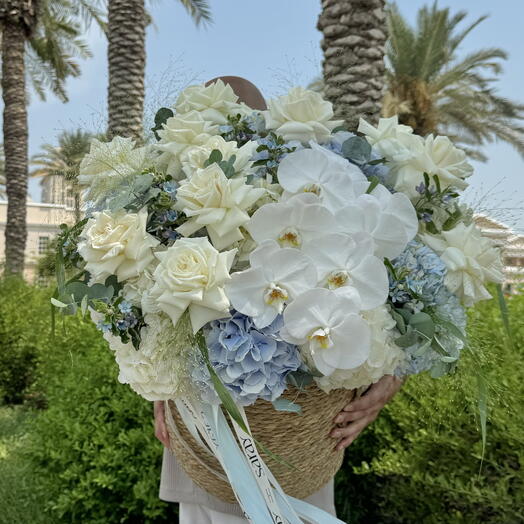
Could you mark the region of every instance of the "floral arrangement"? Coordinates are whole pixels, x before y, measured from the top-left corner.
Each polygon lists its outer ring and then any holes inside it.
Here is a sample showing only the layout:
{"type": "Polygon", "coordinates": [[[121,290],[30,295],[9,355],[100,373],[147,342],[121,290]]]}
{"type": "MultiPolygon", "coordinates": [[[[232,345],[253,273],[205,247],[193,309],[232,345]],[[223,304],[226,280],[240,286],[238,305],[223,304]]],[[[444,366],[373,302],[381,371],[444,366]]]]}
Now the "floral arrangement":
{"type": "MultiPolygon", "coordinates": [[[[465,344],[466,308],[490,296],[485,283],[503,281],[500,253],[473,223],[472,212],[458,198],[473,171],[464,154],[446,136],[417,137],[409,126],[399,125],[396,117],[380,120],[377,127],[361,120],[357,135],[347,132],[333,116],[332,106],[318,94],[298,87],[269,103],[268,111],[256,112],[239,102],[232,88],[219,80],[209,86],[190,86],[180,96],[174,108],[162,108],[156,115],[154,132],[158,142],[139,147],[130,139],[117,137],[106,144],[94,139],[89,153],[82,162],[79,182],[85,186],[86,218],[60,234],[58,254],[58,290],[52,302],[65,313],[89,312],[113,350],[120,372],[119,379],[148,400],[174,399],[210,446],[215,445],[205,412],[222,404],[242,435],[250,432],[241,408],[261,399],[275,403],[275,409],[301,410],[281,396],[289,386],[301,388],[313,382],[325,391],[366,387],[388,374],[403,376],[429,371],[434,377],[453,371],[465,344]],[[72,279],[66,281],[65,271],[69,266],[79,271],[72,279]]],[[[238,487],[239,498],[247,514],[253,513],[238,487]]],[[[227,469],[227,460],[216,451],[227,469]]]]}

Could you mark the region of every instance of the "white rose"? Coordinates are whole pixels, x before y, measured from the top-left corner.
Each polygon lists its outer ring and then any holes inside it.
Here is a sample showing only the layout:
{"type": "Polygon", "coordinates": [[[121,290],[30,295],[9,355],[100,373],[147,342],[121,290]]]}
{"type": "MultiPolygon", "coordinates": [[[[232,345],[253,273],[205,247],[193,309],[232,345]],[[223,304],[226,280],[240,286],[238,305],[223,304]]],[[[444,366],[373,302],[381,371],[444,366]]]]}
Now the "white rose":
{"type": "Polygon", "coordinates": [[[380,380],[385,375],[392,375],[405,356],[405,352],[392,341],[400,333],[395,329],[396,323],[390,315],[386,306],[381,306],[375,309],[361,313],[371,329],[371,346],[370,353],[366,361],[357,368],[348,370],[342,369],[335,370],[332,375],[315,379],[320,388],[326,392],[339,388],[354,389],[373,384],[380,380]]]}
{"type": "Polygon", "coordinates": [[[460,298],[466,306],[471,306],[476,302],[492,297],[483,284],[490,282],[502,283],[504,279],[502,262],[500,252],[492,240],[483,236],[480,230],[473,224],[466,226],[461,223],[449,231],[444,231],[438,236],[426,234],[421,236],[421,240],[437,253],[446,265],[447,269],[445,283],[449,290],[460,298]]]}
{"type": "Polygon", "coordinates": [[[115,359],[119,367],[119,373],[118,380],[124,384],[128,384],[138,394],[150,401],[174,399],[182,394],[187,386],[188,360],[189,345],[178,344],[174,343],[180,335],[175,329],[169,317],[162,314],[156,315],[150,314],[145,316],[146,325],[141,331],[141,341],[138,351],[131,343],[123,344],[117,337],[104,335],[115,354],[115,359]]]}
{"type": "Polygon", "coordinates": [[[218,128],[209,122],[204,120],[201,114],[196,111],[192,111],[182,115],[178,115],[168,118],[162,129],[158,133],[160,140],[155,147],[161,154],[157,161],[158,165],[177,180],[183,177],[181,162],[185,159],[185,155],[193,148],[206,144],[212,136],[217,134],[218,128]]]}
{"type": "Polygon", "coordinates": [[[81,235],[82,239],[78,245],[78,251],[86,262],[85,268],[98,280],[102,279],[114,274],[120,282],[139,275],[154,259],[152,248],[157,246],[160,242],[146,231],[147,211],[144,207],[139,213],[128,213],[123,210],[113,214],[108,212],[96,212],[87,222],[81,235]]]}
{"type": "Polygon", "coordinates": [[[180,95],[175,105],[176,110],[179,115],[191,111],[198,111],[205,120],[214,124],[223,125],[227,123],[227,116],[238,113],[243,114],[247,111],[244,106],[238,103],[238,97],[234,92],[230,85],[225,83],[220,79],[207,86],[201,84],[187,87],[180,95]]]}
{"type": "Polygon", "coordinates": [[[78,181],[80,185],[89,187],[86,197],[91,200],[95,199],[106,194],[128,178],[139,174],[152,163],[151,151],[148,146],[135,149],[135,142],[130,138],[116,137],[109,142],[102,142],[96,139],[92,140],[89,153],[85,155],[80,164],[78,181]]]}
{"type": "Polygon", "coordinates": [[[322,98],[320,94],[300,87],[292,88],[288,94],[268,102],[269,109],[263,112],[267,128],[274,130],[276,134],[281,136],[287,141],[295,140],[305,143],[313,140],[319,143],[324,143],[330,140],[332,130],[344,122],[340,120],[332,120],[334,114],[332,104],[322,98]]]}
{"type": "Polygon", "coordinates": [[[181,162],[184,173],[189,178],[199,169],[205,168],[204,165],[213,150],[218,150],[222,155],[224,161],[228,161],[232,156],[236,157],[233,165],[236,173],[241,176],[247,176],[253,163],[252,158],[258,145],[255,141],[250,141],[239,148],[235,141],[226,142],[222,136],[213,136],[202,146],[191,148],[184,157],[184,160],[181,162]]]}
{"type": "Polygon", "coordinates": [[[243,178],[227,179],[220,167],[215,163],[204,169],[200,169],[189,179],[182,182],[177,192],[176,209],[181,210],[189,219],[176,230],[184,236],[189,236],[205,226],[213,244],[217,249],[221,250],[242,239],[243,236],[239,228],[251,220],[247,211],[266,191],[261,188],[256,188],[245,183],[243,178]]]}
{"type": "Polygon", "coordinates": [[[431,177],[434,175],[438,176],[442,188],[453,187],[463,191],[469,184],[464,180],[473,173],[473,167],[467,162],[465,152],[455,147],[448,137],[428,135],[424,141],[418,141],[407,134],[398,139],[399,144],[411,149],[411,155],[403,159],[391,161],[392,173],[394,177],[394,186],[396,190],[404,193],[414,200],[420,198],[420,194],[416,192],[416,187],[424,181],[424,172],[431,177]]]}
{"type": "Polygon", "coordinates": [[[160,262],[154,273],[155,284],[151,290],[148,298],[155,301],[159,309],[167,314],[175,326],[185,310],[189,309],[191,323],[195,333],[206,323],[216,319],[227,317],[229,313],[229,301],[224,291],[223,285],[230,279],[229,272],[235,256],[236,250],[219,253],[209,242],[206,237],[178,239],[168,250],[156,254],[160,262]]]}
{"type": "Polygon", "coordinates": [[[411,156],[410,148],[408,147],[410,138],[421,139],[416,135],[412,135],[413,129],[409,126],[398,124],[398,116],[387,118],[380,118],[377,127],[373,126],[360,117],[358,132],[363,133],[366,139],[376,152],[389,160],[398,159],[411,156]],[[411,135],[409,138],[404,135],[411,135]]]}

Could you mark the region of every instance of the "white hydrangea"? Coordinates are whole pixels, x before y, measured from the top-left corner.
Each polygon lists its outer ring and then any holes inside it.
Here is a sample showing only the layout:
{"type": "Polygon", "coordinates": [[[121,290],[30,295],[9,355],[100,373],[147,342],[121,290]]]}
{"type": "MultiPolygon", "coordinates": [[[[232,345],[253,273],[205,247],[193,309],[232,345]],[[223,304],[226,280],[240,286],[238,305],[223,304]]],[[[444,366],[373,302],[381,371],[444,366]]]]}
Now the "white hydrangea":
{"type": "Polygon", "coordinates": [[[141,330],[141,343],[139,349],[135,349],[131,343],[123,344],[120,339],[109,334],[104,335],[115,355],[115,359],[119,367],[119,381],[124,384],[128,384],[134,391],[146,399],[152,401],[173,399],[178,397],[187,390],[188,360],[192,349],[190,345],[175,343],[181,339],[180,327],[175,328],[169,317],[163,314],[147,314],[145,320],[147,325],[141,330]]]}
{"type": "Polygon", "coordinates": [[[315,379],[319,387],[326,392],[339,388],[354,389],[370,385],[377,382],[385,375],[391,375],[402,361],[405,355],[403,350],[393,342],[394,338],[400,335],[395,327],[396,323],[390,315],[386,306],[381,306],[375,309],[361,313],[371,329],[371,344],[370,353],[366,361],[357,368],[345,370],[337,369],[329,376],[319,377],[315,379]]]}

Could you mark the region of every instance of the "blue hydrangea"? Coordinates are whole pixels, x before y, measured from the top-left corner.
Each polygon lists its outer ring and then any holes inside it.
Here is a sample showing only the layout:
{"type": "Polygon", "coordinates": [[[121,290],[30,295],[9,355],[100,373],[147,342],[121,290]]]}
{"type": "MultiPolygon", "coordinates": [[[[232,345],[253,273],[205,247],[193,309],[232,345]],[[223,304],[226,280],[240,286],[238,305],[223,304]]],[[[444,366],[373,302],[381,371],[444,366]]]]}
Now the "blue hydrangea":
{"type": "Polygon", "coordinates": [[[397,279],[390,276],[390,299],[397,304],[406,304],[413,300],[419,302],[426,306],[435,305],[437,295],[443,286],[446,273],[446,267],[444,263],[436,253],[421,242],[414,240],[408,243],[406,248],[392,263],[396,273],[397,279]]]}
{"type": "MultiPolygon", "coordinates": [[[[212,322],[206,336],[210,360],[217,373],[236,401],[243,405],[250,405],[259,398],[272,401],[279,397],[286,387],[286,378],[289,373],[298,369],[301,363],[296,346],[284,342],[278,334],[283,322],[280,316],[268,327],[261,329],[256,328],[252,319],[238,312],[234,312],[231,318],[212,322]]],[[[201,383],[206,380],[206,371],[199,368],[197,380],[201,383]]]]}
{"type": "Polygon", "coordinates": [[[101,321],[97,323],[97,329],[103,332],[104,333],[106,333],[110,331],[112,327],[112,324],[107,322],[101,321]]]}
{"type": "Polygon", "coordinates": [[[118,306],[118,307],[120,311],[121,312],[125,314],[127,313],[131,313],[132,309],[132,304],[124,300],[125,301],[120,302],[118,306]]]}

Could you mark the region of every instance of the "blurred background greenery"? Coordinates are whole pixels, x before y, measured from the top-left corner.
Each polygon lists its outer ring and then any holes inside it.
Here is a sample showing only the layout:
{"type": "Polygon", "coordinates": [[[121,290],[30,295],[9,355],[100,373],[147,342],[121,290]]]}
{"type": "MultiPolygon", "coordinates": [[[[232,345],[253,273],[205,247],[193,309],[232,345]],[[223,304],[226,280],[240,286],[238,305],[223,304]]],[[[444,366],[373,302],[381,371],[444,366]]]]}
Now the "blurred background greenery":
{"type": "MultiPolygon", "coordinates": [[[[77,522],[94,523],[151,523],[176,522],[176,505],[162,502],[157,497],[162,447],[153,435],[152,405],[117,382],[117,368],[110,351],[91,321],[71,318],[59,319],[54,338],[50,331],[50,290],[33,287],[15,279],[0,281],[0,479],[0,522],[8,524],[77,522]]],[[[470,314],[470,345],[456,374],[436,381],[426,376],[412,377],[375,423],[348,449],[344,466],[337,476],[337,504],[340,518],[350,523],[491,523],[510,524],[524,522],[524,421],[520,413],[524,390],[524,359],[521,348],[524,344],[524,295],[507,297],[513,332],[513,346],[508,345],[496,300],[479,304],[470,314]],[[487,444],[483,462],[481,433],[479,429],[477,371],[488,383],[488,407],[487,444]]]]}

